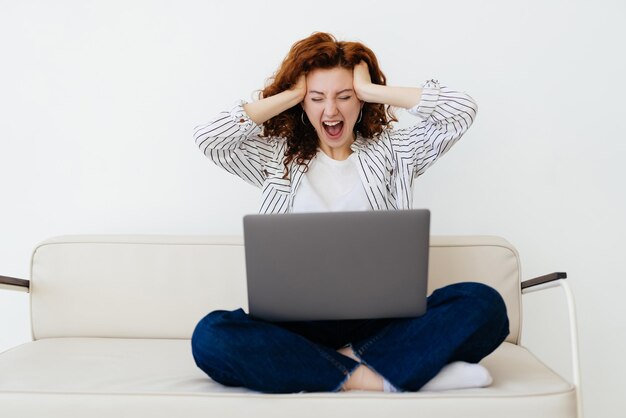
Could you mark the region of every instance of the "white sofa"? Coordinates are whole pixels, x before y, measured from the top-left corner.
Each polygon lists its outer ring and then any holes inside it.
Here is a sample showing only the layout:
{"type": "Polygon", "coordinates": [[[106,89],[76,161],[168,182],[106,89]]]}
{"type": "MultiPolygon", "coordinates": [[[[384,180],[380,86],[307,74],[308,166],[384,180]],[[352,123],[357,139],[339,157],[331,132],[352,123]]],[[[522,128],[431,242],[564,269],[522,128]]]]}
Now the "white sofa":
{"type": "Polygon", "coordinates": [[[519,255],[511,245],[502,238],[477,236],[431,238],[430,290],[457,281],[481,281],[498,289],[506,300],[511,332],[505,342],[482,362],[491,372],[495,382],[488,388],[431,393],[425,392],[391,394],[367,392],[305,393],[282,395],[261,394],[241,388],[228,388],[214,382],[196,367],[191,354],[190,337],[197,322],[211,310],[247,307],[243,243],[240,237],[124,235],[57,236],[39,244],[33,249],[30,281],[0,276],[0,288],[30,291],[33,341],[0,353],[0,417],[187,417],[406,417],[574,417],[581,412],[576,350],[574,345],[574,382],[570,383],[550,369],[519,343],[522,291],[556,285],[566,285],[561,274],[555,273],[521,285],[519,255]],[[553,279],[559,279],[535,288],[528,285],[553,279]]]}

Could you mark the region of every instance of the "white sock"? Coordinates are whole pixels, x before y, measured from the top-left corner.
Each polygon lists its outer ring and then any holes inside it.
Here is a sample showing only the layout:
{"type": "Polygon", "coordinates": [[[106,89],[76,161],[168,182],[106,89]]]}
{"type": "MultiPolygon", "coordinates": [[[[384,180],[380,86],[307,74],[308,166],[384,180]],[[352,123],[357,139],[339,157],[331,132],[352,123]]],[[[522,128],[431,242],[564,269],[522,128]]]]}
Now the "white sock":
{"type": "Polygon", "coordinates": [[[456,389],[483,387],[489,386],[493,380],[488,370],[481,365],[458,361],[446,365],[439,373],[423,386],[420,390],[427,391],[438,391],[456,389]]]}

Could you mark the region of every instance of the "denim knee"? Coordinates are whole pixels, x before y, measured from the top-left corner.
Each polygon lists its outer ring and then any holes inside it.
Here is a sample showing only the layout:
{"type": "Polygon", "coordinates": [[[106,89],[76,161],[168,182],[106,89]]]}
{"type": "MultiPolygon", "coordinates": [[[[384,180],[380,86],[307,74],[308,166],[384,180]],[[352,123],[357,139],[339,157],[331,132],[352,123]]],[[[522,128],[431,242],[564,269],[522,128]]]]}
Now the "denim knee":
{"type": "Polygon", "coordinates": [[[219,310],[211,312],[199,321],[195,328],[191,338],[192,354],[197,366],[215,380],[225,385],[238,386],[240,385],[237,379],[224,368],[228,363],[228,358],[233,355],[231,348],[227,345],[230,340],[227,334],[225,325],[231,315],[237,313],[228,311],[219,310]]]}
{"type": "Polygon", "coordinates": [[[481,302],[480,305],[489,310],[494,314],[500,314],[504,313],[506,316],[506,305],[500,293],[495,289],[487,284],[476,282],[463,282],[458,284],[459,288],[470,297],[476,300],[476,302],[481,302]]]}
{"type": "Polygon", "coordinates": [[[483,283],[473,282],[465,282],[458,284],[467,297],[471,298],[475,308],[481,312],[485,321],[490,323],[494,327],[502,328],[502,341],[509,334],[509,323],[506,305],[504,300],[500,293],[492,287],[483,283]]]}
{"type": "Polygon", "coordinates": [[[461,298],[466,300],[471,303],[474,314],[479,314],[485,321],[503,329],[504,337],[508,334],[509,325],[506,305],[500,293],[492,287],[483,283],[475,282],[459,282],[439,289],[432,295],[436,297],[437,292],[445,293],[445,298],[461,298]]]}
{"type": "Polygon", "coordinates": [[[211,312],[199,321],[195,328],[191,338],[192,350],[195,357],[196,353],[206,355],[208,350],[216,354],[222,351],[226,351],[229,349],[225,345],[229,340],[224,327],[232,315],[237,313],[237,311],[232,312],[221,310],[217,310],[211,312]]]}
{"type": "Polygon", "coordinates": [[[191,340],[192,348],[194,352],[201,346],[203,341],[206,339],[207,335],[212,332],[213,324],[219,320],[216,310],[215,312],[211,312],[201,319],[196,325],[192,334],[191,340]]]}

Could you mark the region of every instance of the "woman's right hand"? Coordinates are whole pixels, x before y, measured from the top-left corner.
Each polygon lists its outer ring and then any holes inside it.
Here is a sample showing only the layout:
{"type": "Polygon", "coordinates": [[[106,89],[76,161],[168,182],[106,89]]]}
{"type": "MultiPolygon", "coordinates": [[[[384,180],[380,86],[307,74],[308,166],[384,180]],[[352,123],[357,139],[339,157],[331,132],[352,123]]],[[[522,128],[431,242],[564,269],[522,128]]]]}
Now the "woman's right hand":
{"type": "Polygon", "coordinates": [[[248,103],[243,106],[245,111],[252,121],[259,125],[273,117],[290,108],[297,105],[303,101],[306,95],[306,75],[303,73],[291,88],[269,97],[261,99],[252,103],[248,103]]]}
{"type": "Polygon", "coordinates": [[[291,90],[292,90],[297,93],[300,102],[303,101],[306,95],[306,77],[305,73],[302,73],[291,90]]]}

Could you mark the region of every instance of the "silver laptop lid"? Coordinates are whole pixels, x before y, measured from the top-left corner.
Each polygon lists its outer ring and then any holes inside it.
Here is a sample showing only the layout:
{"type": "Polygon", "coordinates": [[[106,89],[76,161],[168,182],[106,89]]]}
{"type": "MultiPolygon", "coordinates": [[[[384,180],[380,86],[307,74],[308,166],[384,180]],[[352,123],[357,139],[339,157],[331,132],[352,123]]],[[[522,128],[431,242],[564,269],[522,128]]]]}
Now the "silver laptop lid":
{"type": "Polygon", "coordinates": [[[308,213],[257,215],[246,215],[243,220],[248,292],[249,312],[252,317],[273,321],[360,319],[367,318],[412,317],[424,314],[426,307],[430,214],[428,210],[414,210],[308,213]]]}

